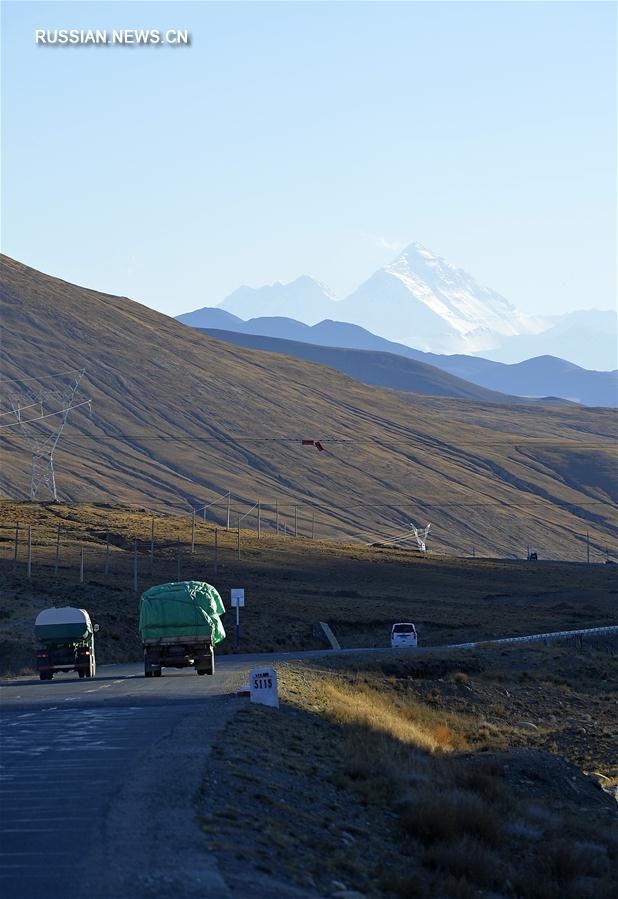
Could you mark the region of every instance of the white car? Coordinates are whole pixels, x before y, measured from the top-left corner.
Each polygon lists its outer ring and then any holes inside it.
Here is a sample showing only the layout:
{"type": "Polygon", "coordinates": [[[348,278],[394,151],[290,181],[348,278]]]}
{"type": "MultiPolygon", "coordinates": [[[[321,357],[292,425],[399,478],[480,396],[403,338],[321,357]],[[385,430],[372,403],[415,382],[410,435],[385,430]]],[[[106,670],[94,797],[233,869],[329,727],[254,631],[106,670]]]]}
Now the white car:
{"type": "Polygon", "coordinates": [[[417,635],[414,623],[404,622],[402,623],[396,623],[392,626],[391,633],[391,648],[413,648],[417,646],[417,635]]]}

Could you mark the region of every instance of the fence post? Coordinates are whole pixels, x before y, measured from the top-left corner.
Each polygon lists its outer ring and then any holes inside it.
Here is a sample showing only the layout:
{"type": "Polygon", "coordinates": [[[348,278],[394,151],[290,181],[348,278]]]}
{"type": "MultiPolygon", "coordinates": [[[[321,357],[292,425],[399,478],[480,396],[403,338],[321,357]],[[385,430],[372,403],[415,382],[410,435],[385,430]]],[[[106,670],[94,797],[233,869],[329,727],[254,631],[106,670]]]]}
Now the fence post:
{"type": "Polygon", "coordinates": [[[214,560],[214,573],[216,576],[218,569],[218,527],[215,527],[215,537],[214,560]]]}
{"type": "Polygon", "coordinates": [[[294,507],[294,536],[297,537],[298,535],[298,507],[296,504],[294,507]]]}
{"type": "Polygon", "coordinates": [[[54,568],[54,576],[57,577],[58,573],[59,566],[60,546],[60,524],[58,524],[57,529],[56,546],[54,568]]]}
{"type": "Polygon", "coordinates": [[[150,573],[152,577],[154,566],[154,553],[155,531],[155,522],[154,517],[151,522],[151,534],[150,557],[150,573]]]}
{"type": "Polygon", "coordinates": [[[181,576],[181,555],[180,540],[178,537],[177,542],[177,582],[180,582],[181,576]]]}
{"type": "Polygon", "coordinates": [[[17,569],[18,550],[19,536],[19,523],[17,521],[15,531],[15,539],[13,559],[13,573],[15,576],[17,569]]]}
{"type": "Polygon", "coordinates": [[[258,525],[258,539],[262,538],[261,537],[261,503],[258,499],[257,507],[258,507],[257,511],[258,525]]]}
{"type": "Polygon", "coordinates": [[[137,539],[134,539],[134,553],[133,576],[133,580],[134,592],[137,593],[138,591],[138,543],[137,539]]]}
{"type": "Polygon", "coordinates": [[[109,532],[107,532],[106,539],[105,564],[104,562],[104,575],[108,577],[109,569],[109,542],[110,544],[109,537],[110,537],[109,532]]]}
{"type": "Polygon", "coordinates": [[[84,583],[84,548],[82,543],[80,550],[80,583],[84,583]]]}
{"type": "Polygon", "coordinates": [[[27,578],[31,578],[31,565],[32,561],[31,554],[31,549],[32,545],[31,540],[31,525],[28,525],[27,550],[27,578]]]}
{"type": "Polygon", "coordinates": [[[241,556],[241,551],[240,528],[240,515],[238,515],[237,532],[237,559],[240,560],[241,556]]]}
{"type": "Polygon", "coordinates": [[[194,554],[195,550],[195,533],[196,517],[196,513],[193,509],[192,517],[192,521],[191,544],[191,554],[194,554]]]}
{"type": "Polygon", "coordinates": [[[231,495],[230,491],[228,491],[227,502],[227,517],[226,530],[230,530],[230,523],[231,501],[231,495]]]}
{"type": "Polygon", "coordinates": [[[315,538],[315,508],[312,513],[312,540],[316,539],[315,538]]]}

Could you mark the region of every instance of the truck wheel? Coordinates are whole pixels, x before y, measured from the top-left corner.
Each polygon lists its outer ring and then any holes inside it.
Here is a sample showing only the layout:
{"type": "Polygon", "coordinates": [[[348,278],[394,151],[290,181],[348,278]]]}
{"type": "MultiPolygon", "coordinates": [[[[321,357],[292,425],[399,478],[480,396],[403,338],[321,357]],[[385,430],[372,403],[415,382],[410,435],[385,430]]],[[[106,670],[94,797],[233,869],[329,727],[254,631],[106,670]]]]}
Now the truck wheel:
{"type": "Polygon", "coordinates": [[[78,669],[78,674],[80,679],[84,678],[85,674],[85,672],[82,667],[78,669]]]}
{"type": "Polygon", "coordinates": [[[53,675],[49,673],[45,672],[41,672],[39,673],[40,679],[41,681],[50,680],[51,680],[53,675]]]}
{"type": "Polygon", "coordinates": [[[196,669],[196,673],[201,676],[207,673],[206,672],[206,671],[202,669],[196,669]]]}
{"type": "Polygon", "coordinates": [[[145,670],[144,675],[146,677],[151,677],[153,676],[153,672],[150,670],[145,670]]]}
{"type": "Polygon", "coordinates": [[[155,677],[160,677],[162,676],[162,672],[161,668],[154,670],[153,675],[155,677]]]}

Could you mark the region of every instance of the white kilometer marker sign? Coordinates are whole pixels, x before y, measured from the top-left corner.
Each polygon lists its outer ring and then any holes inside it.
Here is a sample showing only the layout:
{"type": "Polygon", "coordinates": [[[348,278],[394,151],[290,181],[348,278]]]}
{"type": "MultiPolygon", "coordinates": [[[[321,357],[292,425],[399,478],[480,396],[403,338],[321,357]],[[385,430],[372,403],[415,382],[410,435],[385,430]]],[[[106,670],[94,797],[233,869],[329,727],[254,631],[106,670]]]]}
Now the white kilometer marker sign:
{"type": "Polygon", "coordinates": [[[249,674],[250,694],[250,700],[254,703],[262,704],[276,708],[279,708],[277,675],[274,668],[257,668],[251,670],[249,674]]]}

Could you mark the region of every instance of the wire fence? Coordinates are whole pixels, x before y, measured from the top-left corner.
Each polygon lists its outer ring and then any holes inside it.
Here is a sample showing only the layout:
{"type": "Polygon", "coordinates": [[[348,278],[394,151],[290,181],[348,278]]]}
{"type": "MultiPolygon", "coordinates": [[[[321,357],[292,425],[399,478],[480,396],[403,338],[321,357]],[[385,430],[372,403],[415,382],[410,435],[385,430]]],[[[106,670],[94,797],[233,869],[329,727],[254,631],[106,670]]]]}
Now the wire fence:
{"type": "Polygon", "coordinates": [[[274,504],[267,506],[258,501],[246,511],[233,507],[228,498],[223,507],[223,525],[208,523],[206,514],[216,503],[211,503],[183,516],[165,518],[145,515],[139,536],[131,535],[130,528],[95,528],[79,523],[37,524],[18,522],[14,524],[0,523],[0,571],[17,577],[29,579],[41,575],[83,583],[95,577],[131,585],[136,592],[143,589],[145,581],[182,580],[195,573],[204,576],[205,570],[217,574],[220,565],[241,560],[256,552],[255,541],[270,538],[268,552],[273,553],[272,538],[278,538],[282,549],[289,539],[316,539],[318,524],[314,509],[295,504],[274,504]]]}

